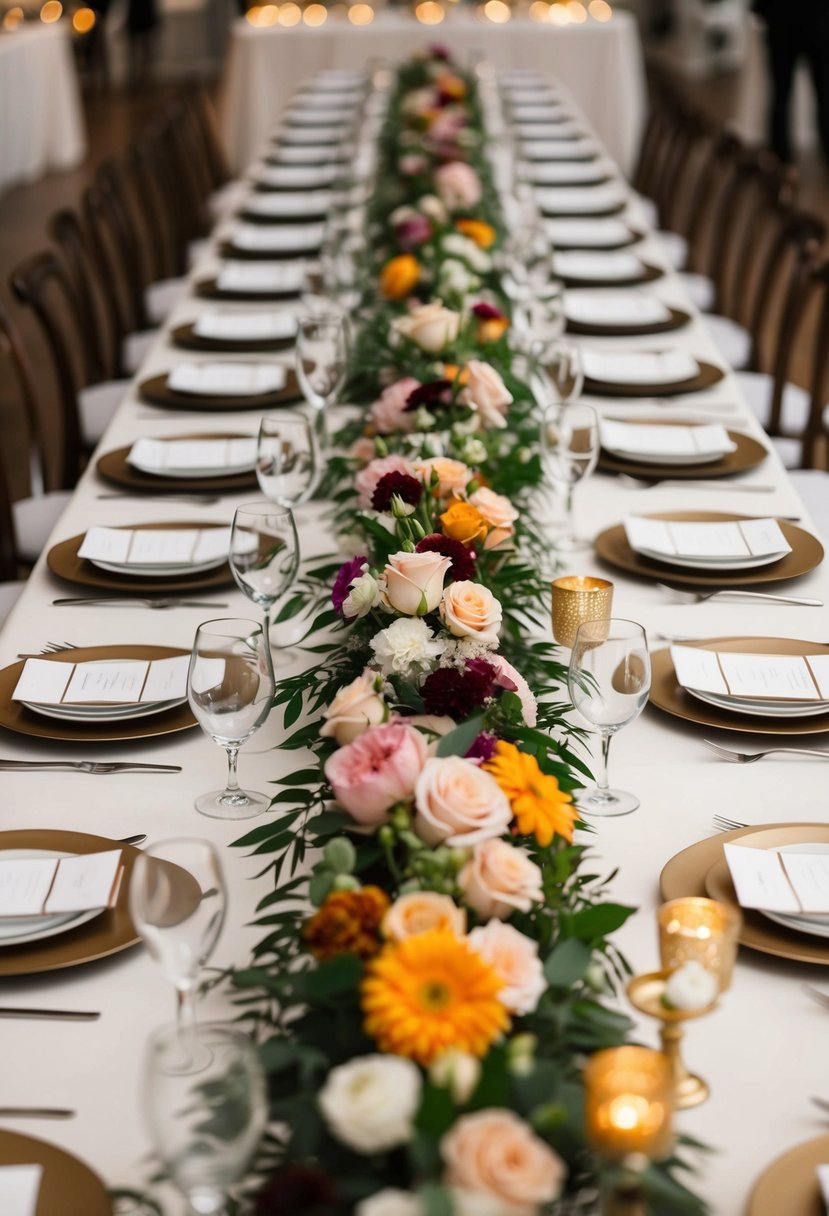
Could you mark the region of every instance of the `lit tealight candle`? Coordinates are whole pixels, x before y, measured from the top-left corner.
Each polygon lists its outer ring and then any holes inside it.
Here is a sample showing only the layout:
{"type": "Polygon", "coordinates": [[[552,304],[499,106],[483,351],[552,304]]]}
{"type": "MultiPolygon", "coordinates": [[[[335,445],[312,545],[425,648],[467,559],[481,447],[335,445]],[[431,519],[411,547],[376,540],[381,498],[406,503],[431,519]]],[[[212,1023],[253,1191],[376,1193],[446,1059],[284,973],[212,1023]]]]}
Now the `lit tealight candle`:
{"type": "Polygon", "coordinates": [[[601,1051],[592,1056],[584,1071],[586,1098],[586,1131],[589,1142],[599,1154],[610,1160],[621,1161],[633,1155],[643,1156],[650,1161],[663,1159],[670,1154],[673,1139],[672,1126],[673,1093],[671,1067],[662,1052],[640,1047],[621,1047],[601,1051]]]}
{"type": "Polygon", "coordinates": [[[552,581],[552,626],[554,639],[561,645],[567,647],[573,646],[579,626],[588,621],[605,621],[610,619],[613,591],[613,582],[597,577],[568,575],[552,581]]]}
{"type": "Polygon", "coordinates": [[[431,25],[435,25],[442,22],[445,15],[443,6],[435,0],[422,0],[416,6],[414,11],[416,19],[422,24],[431,25]]]}
{"type": "Polygon", "coordinates": [[[664,903],[658,911],[659,941],[662,970],[669,972],[692,960],[699,962],[709,971],[717,976],[721,993],[730,986],[742,922],[738,909],[722,902],[700,897],[685,897],[664,903]]]}

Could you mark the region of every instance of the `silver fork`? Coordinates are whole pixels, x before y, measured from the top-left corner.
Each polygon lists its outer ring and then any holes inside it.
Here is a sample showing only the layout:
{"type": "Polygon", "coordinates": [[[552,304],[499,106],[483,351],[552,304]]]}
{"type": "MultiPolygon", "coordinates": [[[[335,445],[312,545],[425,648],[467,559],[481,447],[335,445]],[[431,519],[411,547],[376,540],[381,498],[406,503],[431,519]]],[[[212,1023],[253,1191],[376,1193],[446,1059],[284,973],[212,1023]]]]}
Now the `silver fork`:
{"type": "Polygon", "coordinates": [[[776,488],[773,484],[722,482],[718,480],[675,479],[661,479],[653,481],[649,479],[637,478],[625,473],[619,473],[618,480],[624,484],[636,489],[650,489],[660,487],[682,489],[695,489],[751,493],[772,493],[776,488]]]}
{"type": "Polygon", "coordinates": [[[757,591],[723,588],[708,592],[695,592],[677,588],[659,582],[655,585],[679,603],[697,603],[719,598],[726,598],[753,599],[791,605],[815,607],[824,607],[823,601],[814,598],[787,596],[757,591]]]}
{"type": "Polygon", "coordinates": [[[725,748],[720,745],[708,740],[703,740],[704,744],[712,750],[723,760],[740,764],[750,764],[760,760],[770,755],[784,754],[829,759],[829,751],[825,750],[783,747],[768,749],[752,753],[744,752],[725,748]]]}
{"type": "Polygon", "coordinates": [[[100,493],[95,497],[99,500],[107,500],[118,499],[136,501],[162,501],[206,506],[219,504],[220,500],[219,496],[176,494],[155,495],[122,493],[111,492],[109,493],[100,493]]]}
{"type": "Polygon", "coordinates": [[[52,642],[48,642],[37,652],[18,652],[17,659],[28,658],[36,658],[45,655],[59,653],[78,648],[76,644],[66,642],[62,643],[52,642]]]}
{"type": "Polygon", "coordinates": [[[85,605],[106,606],[136,606],[141,605],[153,609],[167,609],[177,607],[187,607],[203,609],[226,609],[230,605],[222,602],[208,602],[177,598],[164,597],[146,598],[128,596],[114,597],[69,597],[59,598],[52,601],[52,606],[81,606],[85,605]]]}
{"type": "Polygon", "coordinates": [[[713,817],[714,827],[719,831],[725,832],[739,830],[751,826],[743,822],[731,819],[725,816],[716,813],[713,817]]]}

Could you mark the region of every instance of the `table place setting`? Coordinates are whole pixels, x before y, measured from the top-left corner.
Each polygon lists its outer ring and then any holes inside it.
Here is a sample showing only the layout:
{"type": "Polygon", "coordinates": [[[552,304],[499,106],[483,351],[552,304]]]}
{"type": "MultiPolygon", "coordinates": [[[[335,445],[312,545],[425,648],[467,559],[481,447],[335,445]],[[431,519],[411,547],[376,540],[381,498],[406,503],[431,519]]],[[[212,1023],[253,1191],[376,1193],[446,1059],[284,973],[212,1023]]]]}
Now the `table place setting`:
{"type": "Polygon", "coordinates": [[[643,291],[600,290],[583,288],[567,290],[564,302],[564,312],[568,333],[602,337],[631,337],[669,332],[684,327],[690,320],[690,315],[683,310],[669,306],[656,296],[643,291]]]}
{"type": "Polygon", "coordinates": [[[636,254],[623,251],[608,252],[589,249],[555,249],[552,263],[554,275],[561,280],[566,288],[592,286],[635,286],[662,278],[663,270],[640,259],[636,254]]]}
{"type": "Polygon", "coordinates": [[[644,237],[644,233],[629,226],[625,221],[611,217],[589,220],[575,218],[549,219],[544,222],[544,228],[556,253],[571,250],[596,250],[611,251],[626,248],[641,241],[644,237]]]}
{"type": "Polygon", "coordinates": [[[278,136],[279,144],[284,146],[311,147],[318,147],[328,149],[340,148],[349,133],[348,126],[308,125],[288,126],[281,130],[278,136]]]}
{"type": "Polygon", "coordinates": [[[256,193],[251,194],[244,200],[240,213],[244,219],[254,222],[279,222],[324,219],[331,207],[334,195],[329,189],[311,191],[256,193]]]}
{"type": "Polygon", "coordinates": [[[167,373],[154,376],[137,385],[144,401],[157,406],[195,411],[212,410],[216,411],[266,409],[300,400],[301,394],[295,370],[282,364],[247,361],[216,361],[177,364],[167,373]]]}
{"type": "Polygon", "coordinates": [[[589,135],[579,123],[562,115],[557,121],[541,122],[521,122],[516,124],[515,129],[516,135],[521,142],[537,140],[554,140],[560,143],[580,143],[589,135]]]}
{"type": "Polygon", "coordinates": [[[306,282],[307,268],[304,261],[236,261],[226,259],[220,262],[219,269],[213,277],[198,281],[195,290],[197,296],[230,300],[254,301],[295,299],[301,295],[306,282]]]}
{"type": "MultiPolygon", "coordinates": [[[[621,420],[603,416],[599,422],[601,445],[598,467],[600,471],[653,481],[668,479],[700,483],[711,489],[710,479],[731,478],[760,466],[768,457],[768,450],[762,443],[740,431],[727,430],[721,423],[690,422],[680,419],[643,418],[621,420]]],[[[747,483],[744,488],[749,491],[753,483],[747,483]]]]}
{"type": "Polygon", "coordinates": [[[527,164],[524,172],[526,181],[535,186],[596,186],[615,179],[614,167],[601,160],[576,162],[564,161],[534,161],[527,164]]]}
{"type": "Polygon", "coordinates": [[[85,1163],[67,1152],[45,1141],[17,1133],[0,1130],[0,1209],[9,1216],[76,1216],[80,1211],[86,1216],[112,1216],[112,1201],[103,1182],[85,1163]]]}
{"type": "Polygon", "coordinates": [[[312,255],[318,252],[323,241],[324,229],[322,224],[300,224],[262,221],[252,223],[239,221],[228,227],[219,245],[220,255],[227,258],[283,258],[290,259],[312,255]]]}
{"type": "Polygon", "coordinates": [[[628,205],[628,197],[622,184],[617,179],[595,186],[542,186],[535,189],[536,202],[543,216],[548,217],[560,217],[609,216],[616,215],[626,210],[628,205]]]}
{"type": "Polygon", "coordinates": [[[12,700],[33,713],[66,722],[119,722],[158,714],[185,704],[187,696],[186,682],[188,658],[185,654],[150,660],[109,658],[102,660],[57,663],[50,659],[27,658],[12,693],[12,700]]]}
{"type": "Polygon", "coordinates": [[[530,162],[541,162],[554,163],[571,162],[575,163],[598,160],[602,154],[599,146],[587,136],[575,138],[565,136],[542,139],[524,137],[521,141],[521,153],[523,158],[530,162]]]}
{"type": "MultiPolygon", "coordinates": [[[[341,148],[335,145],[278,143],[267,153],[265,164],[272,166],[301,167],[305,166],[339,168],[344,158],[341,148]]],[[[279,191],[260,191],[261,194],[278,194],[279,191]]]]}
{"type": "Polygon", "coordinates": [[[178,491],[208,494],[217,491],[227,493],[238,492],[255,486],[256,437],[248,433],[207,433],[174,436],[168,439],[145,437],[100,456],[95,466],[97,473],[106,481],[136,492],[136,497],[164,495],[167,491],[172,497],[178,491]]]}
{"type": "MultiPolygon", "coordinates": [[[[585,390],[593,395],[626,397],[669,396],[702,391],[720,382],[725,377],[721,367],[695,357],[691,352],[679,349],[662,351],[613,351],[583,348],[581,352],[585,381],[585,390]]],[[[615,257],[632,256],[616,254],[615,257]]]]}
{"type": "Polygon", "coordinates": [[[340,167],[336,164],[309,165],[284,163],[276,164],[265,163],[257,168],[254,175],[255,189],[267,191],[308,191],[329,188],[333,185],[340,173],[340,167]]]}

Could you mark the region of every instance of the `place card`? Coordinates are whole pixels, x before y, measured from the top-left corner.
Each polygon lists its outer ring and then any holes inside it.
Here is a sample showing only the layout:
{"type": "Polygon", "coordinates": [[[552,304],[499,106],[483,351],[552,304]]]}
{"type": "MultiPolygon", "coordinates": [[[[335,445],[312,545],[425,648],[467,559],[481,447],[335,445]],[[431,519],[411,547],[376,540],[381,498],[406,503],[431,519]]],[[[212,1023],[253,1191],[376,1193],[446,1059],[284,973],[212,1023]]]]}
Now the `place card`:
{"type": "Polygon", "coordinates": [[[43,1171],[42,1164],[14,1164],[0,1167],[0,1211],[6,1216],[36,1216],[38,1200],[43,1171]]]}
{"type": "Polygon", "coordinates": [[[139,469],[163,475],[168,474],[177,475],[180,471],[219,472],[229,469],[235,471],[255,467],[257,440],[252,436],[245,438],[186,440],[165,440],[142,438],[133,443],[127,457],[128,463],[139,469]]]}
{"type": "Polygon", "coordinates": [[[779,655],[719,652],[701,648],[674,644],[670,651],[677,679],[682,687],[722,696],[769,701],[829,702],[829,655],[779,655]]]}
{"type": "Polygon", "coordinates": [[[230,527],[174,529],[136,529],[93,526],[86,533],[77,555],[87,560],[126,566],[166,566],[181,567],[209,562],[228,555],[231,531],[230,527]]]}
{"type": "Polygon", "coordinates": [[[338,171],[337,167],[332,165],[314,166],[303,166],[278,165],[274,166],[262,166],[258,175],[258,180],[265,185],[281,188],[312,189],[329,186],[334,182],[338,171]]]}
{"type": "Polygon", "coordinates": [[[697,360],[688,351],[676,350],[649,353],[633,352],[614,352],[586,349],[581,352],[585,377],[595,381],[628,385],[664,385],[684,383],[696,377],[700,370],[697,360]]]}
{"type": "Polygon", "coordinates": [[[173,391],[202,396],[254,396],[281,390],[286,382],[286,369],[278,364],[223,362],[217,361],[209,363],[182,363],[173,368],[167,378],[168,388],[173,391]]]}
{"type": "Polygon", "coordinates": [[[235,341],[253,340],[258,341],[268,340],[279,341],[287,340],[295,337],[297,330],[297,321],[293,314],[285,312],[256,312],[234,313],[217,311],[204,313],[199,316],[193,326],[194,333],[201,337],[212,339],[235,341]]]}
{"type": "Polygon", "coordinates": [[[624,520],[626,537],[632,549],[672,557],[695,558],[713,561],[728,561],[784,554],[792,550],[775,519],[746,519],[728,522],[688,521],[672,521],[633,515],[624,520]]]}
{"type": "Polygon", "coordinates": [[[609,419],[600,419],[599,427],[602,446],[610,452],[668,458],[685,457],[714,458],[736,450],[736,446],[729,437],[725,428],[719,424],[708,424],[696,426],[662,426],[630,423],[609,419]]]}
{"type": "Polygon", "coordinates": [[[304,262],[283,263],[279,262],[242,262],[229,260],[221,264],[216,281],[218,289],[225,292],[250,294],[262,293],[299,294],[304,286],[306,270],[304,262]]]}
{"type": "Polygon", "coordinates": [[[548,219],[545,223],[546,231],[554,248],[558,246],[588,249],[595,248],[605,248],[623,244],[631,240],[631,232],[626,223],[616,218],[605,218],[590,220],[568,218],[548,219]]]}
{"type": "Polygon", "coordinates": [[[307,252],[319,248],[323,239],[324,229],[322,224],[308,225],[289,225],[271,226],[256,224],[237,223],[227,232],[227,240],[238,249],[276,253],[298,253],[307,252]]]}
{"type": "Polygon", "coordinates": [[[121,849],[59,858],[28,858],[0,859],[0,918],[25,917],[81,912],[113,906],[116,901],[123,867],[121,849]]]}
{"type": "Polygon", "coordinates": [[[732,844],[723,844],[724,853],[739,902],[742,907],[796,915],[829,915],[829,853],[785,851],[758,849],[732,844]]]}
{"type": "Polygon", "coordinates": [[[537,202],[542,212],[581,215],[595,214],[613,210],[622,206],[626,201],[625,195],[620,185],[616,181],[591,187],[574,186],[540,187],[535,192],[537,202]]]}
{"type": "Polygon", "coordinates": [[[531,165],[528,174],[531,181],[540,185],[560,185],[581,184],[595,181],[598,176],[609,176],[606,166],[596,162],[569,162],[555,161],[551,163],[538,162],[531,165]]]}
{"type": "Polygon", "coordinates": [[[11,697],[15,701],[46,705],[123,704],[153,704],[185,697],[189,656],[185,654],[151,661],[131,659],[83,662],[75,664],[31,657],[26,662],[11,697]]]}
{"type": "Polygon", "coordinates": [[[309,216],[326,213],[331,206],[332,195],[330,191],[304,191],[296,192],[287,191],[270,194],[254,194],[245,199],[244,210],[251,213],[271,218],[302,215],[309,216]]]}
{"type": "MultiPolygon", "coordinates": [[[[578,250],[564,250],[553,253],[553,271],[556,276],[565,279],[573,279],[622,282],[631,279],[641,278],[644,269],[640,260],[635,254],[622,252],[607,253],[578,250]]],[[[603,379],[599,375],[594,379],[603,379]]]]}
{"type": "Polygon", "coordinates": [[[585,289],[577,291],[568,291],[565,298],[565,316],[578,324],[634,327],[638,325],[652,325],[670,320],[670,309],[655,296],[642,292],[620,292],[585,289]]]}

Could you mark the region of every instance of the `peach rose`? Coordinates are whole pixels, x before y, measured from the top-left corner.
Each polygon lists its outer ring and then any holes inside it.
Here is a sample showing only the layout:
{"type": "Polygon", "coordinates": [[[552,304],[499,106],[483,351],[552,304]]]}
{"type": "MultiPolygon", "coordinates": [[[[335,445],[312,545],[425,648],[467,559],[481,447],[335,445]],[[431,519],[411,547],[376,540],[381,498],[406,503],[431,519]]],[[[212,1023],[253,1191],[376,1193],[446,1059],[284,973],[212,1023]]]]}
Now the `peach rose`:
{"type": "Polygon", "coordinates": [[[484,926],[475,928],[469,935],[468,942],[496,972],[504,985],[498,997],[509,1011],[519,1015],[533,1012],[547,986],[538,952],[538,943],[515,928],[497,919],[492,919],[484,926]]]}
{"type": "Polygon", "coordinates": [[[392,321],[392,330],[411,341],[428,353],[436,354],[455,341],[458,335],[461,317],[459,313],[445,308],[440,300],[436,300],[415,308],[409,313],[392,321]]]}
{"type": "Polygon", "coordinates": [[[372,439],[362,436],[352,444],[348,454],[365,465],[375,457],[375,447],[372,439]]]}
{"type": "Polygon", "coordinates": [[[371,826],[383,823],[392,806],[411,797],[427,755],[427,746],[424,735],[400,720],[372,727],[329,757],[324,770],[337,801],[358,823],[371,826]]]}
{"type": "Polygon", "coordinates": [[[512,1216],[536,1216],[539,1206],[552,1202],[560,1193],[566,1172],[564,1164],[557,1154],[535,1134],[524,1121],[510,1110],[490,1108],[460,1117],[441,1141],[441,1152],[447,1167],[445,1181],[450,1185],[498,1199],[508,1206],[512,1216]]]}
{"type": "Polygon", "coordinates": [[[526,851],[500,839],[491,839],[475,846],[472,858],[458,875],[458,882],[466,902],[483,918],[507,919],[514,911],[528,912],[534,903],[543,902],[542,874],[540,869],[531,859],[526,851]]]}
{"type": "Polygon", "coordinates": [[[428,759],[417,780],[415,791],[416,816],[413,829],[425,843],[433,846],[443,842],[452,847],[466,847],[502,834],[512,819],[512,812],[508,799],[491,775],[472,762],[458,756],[428,759]]]}
{"type": "Polygon", "coordinates": [[[481,487],[472,494],[469,500],[477,509],[487,523],[494,528],[511,528],[520,514],[507,497],[496,493],[487,487],[481,487]]]}
{"type": "Polygon", "coordinates": [[[525,678],[500,654],[495,653],[488,656],[488,662],[495,667],[498,673],[496,680],[497,685],[507,690],[515,692],[521,702],[523,716],[525,724],[530,727],[535,727],[537,720],[537,701],[525,678]]]}
{"type": "Polygon", "coordinates": [[[388,386],[370,408],[371,420],[379,434],[389,434],[397,431],[410,432],[414,427],[414,418],[412,413],[406,411],[407,400],[411,393],[420,386],[420,382],[412,377],[407,377],[388,386]]]}
{"type": "Polygon", "coordinates": [[[472,470],[463,462],[446,457],[436,457],[416,462],[415,471],[429,489],[433,473],[437,475],[438,483],[436,491],[439,498],[460,497],[464,494],[466,487],[473,477],[472,470]]]}
{"type": "Polygon", "coordinates": [[[441,616],[448,630],[456,637],[470,636],[485,644],[497,644],[502,617],[502,610],[499,602],[486,587],[472,581],[462,580],[451,584],[444,592],[440,608],[441,616]]]}
{"type": "Polygon", "coordinates": [[[451,565],[451,559],[436,552],[409,552],[402,551],[390,556],[385,569],[385,587],[384,598],[393,609],[407,616],[422,616],[436,608],[441,601],[445,576],[451,565]]]}
{"type": "Polygon", "coordinates": [[[339,690],[323,715],[325,722],[320,731],[322,737],[333,737],[340,746],[351,743],[369,727],[383,722],[386,716],[386,704],[375,690],[376,673],[366,668],[361,675],[339,690]]]}
{"type": "Polygon", "coordinates": [[[514,399],[499,373],[489,364],[480,360],[471,360],[467,363],[468,381],[460,396],[462,402],[476,409],[480,415],[485,426],[502,426],[506,408],[514,399]],[[491,421],[496,415],[498,420],[491,421]]]}
{"type": "Polygon", "coordinates": [[[391,472],[401,472],[411,476],[415,475],[414,468],[410,461],[399,455],[390,455],[372,460],[355,475],[355,488],[358,494],[358,506],[362,509],[367,509],[371,507],[373,493],[382,477],[391,472]]]}
{"type": "Polygon", "coordinates": [[[436,929],[446,929],[461,938],[466,932],[466,912],[457,906],[450,896],[424,890],[400,896],[384,916],[381,929],[386,938],[396,941],[436,929]]]}
{"type": "Polygon", "coordinates": [[[438,195],[450,211],[475,207],[482,197],[482,189],[479,177],[472,167],[462,161],[452,161],[438,168],[434,176],[435,187],[438,195]]]}

